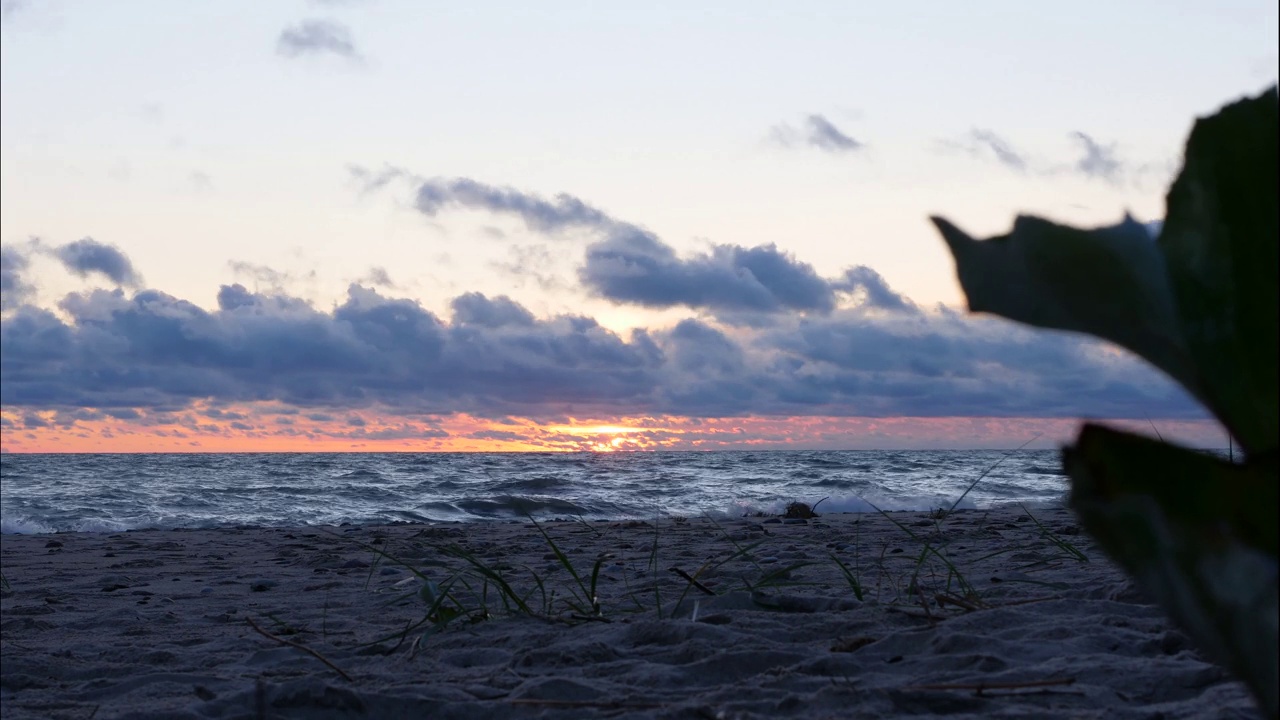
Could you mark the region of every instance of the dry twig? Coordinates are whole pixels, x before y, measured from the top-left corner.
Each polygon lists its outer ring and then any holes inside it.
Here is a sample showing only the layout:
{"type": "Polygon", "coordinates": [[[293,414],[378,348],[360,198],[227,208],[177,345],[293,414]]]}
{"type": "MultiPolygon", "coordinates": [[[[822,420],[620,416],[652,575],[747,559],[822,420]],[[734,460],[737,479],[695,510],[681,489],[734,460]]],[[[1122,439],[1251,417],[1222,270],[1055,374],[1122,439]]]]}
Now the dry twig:
{"type": "Polygon", "coordinates": [[[684,579],[690,584],[705,594],[711,596],[715,596],[715,592],[705,586],[694,577],[690,575],[685,571],[677,567],[671,567],[669,570],[684,579]]]}
{"type": "Polygon", "coordinates": [[[308,653],[322,662],[340,675],[349,682],[353,682],[353,679],[339,667],[315,650],[301,644],[274,635],[266,631],[256,624],[251,618],[246,616],[246,620],[253,629],[260,634],[283,645],[289,646],[303,651],[308,653]]]}

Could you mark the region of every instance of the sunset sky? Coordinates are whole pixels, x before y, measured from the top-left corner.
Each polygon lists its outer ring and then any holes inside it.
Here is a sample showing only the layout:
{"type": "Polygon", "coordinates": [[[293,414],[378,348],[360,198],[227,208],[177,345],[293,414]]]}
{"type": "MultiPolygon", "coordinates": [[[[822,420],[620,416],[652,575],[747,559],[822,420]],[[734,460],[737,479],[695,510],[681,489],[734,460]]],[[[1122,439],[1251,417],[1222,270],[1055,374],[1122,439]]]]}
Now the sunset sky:
{"type": "Polygon", "coordinates": [[[1226,436],[1178,387],[1143,363],[1105,344],[967,314],[948,252],[926,217],[940,213],[978,237],[1006,231],[1019,211],[1082,225],[1158,221],[1192,119],[1277,81],[1277,12],[1274,2],[556,3],[359,0],[185,3],[4,0],[0,81],[0,261],[0,442],[4,451],[547,450],[786,448],[952,448],[1053,447],[1085,417],[1109,419],[1202,446],[1225,446],[1226,436]]]}

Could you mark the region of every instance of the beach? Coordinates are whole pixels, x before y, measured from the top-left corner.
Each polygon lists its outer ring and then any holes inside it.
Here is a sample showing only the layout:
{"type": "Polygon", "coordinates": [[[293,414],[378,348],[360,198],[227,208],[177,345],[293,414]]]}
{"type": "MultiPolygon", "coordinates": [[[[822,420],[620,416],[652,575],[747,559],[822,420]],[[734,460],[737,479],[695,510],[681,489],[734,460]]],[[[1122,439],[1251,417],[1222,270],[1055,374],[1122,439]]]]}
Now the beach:
{"type": "Polygon", "coordinates": [[[5,718],[775,718],[1260,718],[1245,688],[1205,658],[1081,531],[1069,511],[1059,506],[930,512],[822,514],[815,517],[671,518],[624,521],[560,520],[324,527],[199,529],[0,536],[4,587],[0,601],[0,713],[5,718]]]}

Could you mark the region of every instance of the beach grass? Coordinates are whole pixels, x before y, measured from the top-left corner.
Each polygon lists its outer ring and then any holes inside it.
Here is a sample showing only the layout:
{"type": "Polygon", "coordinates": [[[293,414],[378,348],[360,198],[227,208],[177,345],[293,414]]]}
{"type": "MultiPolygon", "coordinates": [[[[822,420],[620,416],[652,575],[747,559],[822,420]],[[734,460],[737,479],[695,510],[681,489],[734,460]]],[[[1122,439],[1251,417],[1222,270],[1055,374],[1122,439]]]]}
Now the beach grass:
{"type": "MultiPolygon", "coordinates": [[[[415,618],[361,646],[389,653],[409,643],[415,654],[431,637],[457,624],[518,617],[575,625],[650,615],[661,621],[698,618],[700,604],[742,591],[759,610],[781,609],[777,599],[808,585],[807,568],[834,568],[836,581],[847,587],[850,600],[915,612],[933,624],[955,611],[968,612],[992,607],[991,584],[974,582],[970,567],[1019,552],[1036,551],[1001,582],[1046,585],[1025,574],[1064,562],[1089,562],[1089,555],[1040,520],[1025,504],[1018,504],[1038,540],[1033,549],[1024,538],[999,545],[978,556],[963,552],[963,562],[953,555],[951,525],[963,500],[1008,454],[980,473],[953,502],[929,512],[890,512],[871,503],[874,512],[850,522],[852,542],[823,548],[807,547],[789,562],[773,556],[778,535],[769,531],[766,524],[823,522],[816,510],[826,497],[811,505],[792,500],[778,516],[731,521],[706,515],[696,519],[715,542],[703,543],[700,556],[680,551],[677,529],[688,533],[693,525],[685,518],[655,516],[652,520],[602,525],[577,517],[571,522],[550,522],[525,514],[527,525],[545,547],[548,565],[536,566],[529,554],[520,562],[503,556],[491,546],[469,546],[465,535],[442,542],[434,532],[416,544],[414,561],[380,539],[343,538],[372,554],[364,580],[365,590],[373,587],[380,568],[393,566],[409,573],[407,578],[373,591],[389,594],[384,607],[420,606],[415,618]],[[864,542],[861,525],[870,517],[883,518],[897,533],[879,533],[878,548],[864,542]],[[597,551],[593,557],[571,539],[582,534],[597,551]],[[610,534],[616,531],[632,539],[626,543],[610,534]],[[652,530],[637,535],[628,531],[645,526],[652,530]]],[[[965,511],[968,533],[984,532],[988,511],[965,511]]],[[[306,630],[269,614],[275,636],[295,635],[306,630]]]]}
{"type": "MultiPolygon", "coordinates": [[[[504,617],[523,617],[568,624],[603,622],[649,614],[660,620],[697,617],[700,599],[711,599],[744,590],[760,609],[777,609],[773,596],[807,584],[797,573],[826,561],[835,566],[855,601],[921,609],[931,623],[944,618],[947,608],[967,612],[991,606],[964,567],[950,557],[943,527],[956,508],[951,507],[946,514],[930,513],[932,535],[925,536],[910,527],[895,513],[877,510],[901,535],[910,552],[890,552],[890,541],[882,542],[878,552],[868,554],[861,537],[861,521],[853,522],[853,551],[813,551],[810,557],[826,559],[783,563],[762,561],[773,538],[768,535],[745,541],[715,518],[701,517],[720,539],[723,551],[700,559],[690,571],[676,563],[663,570],[662,558],[669,549],[661,518],[653,520],[653,531],[639,556],[628,562],[625,550],[607,554],[622,560],[606,567],[606,553],[600,553],[587,564],[573,559],[578,552],[552,533],[545,522],[528,517],[529,527],[541,537],[553,565],[539,569],[528,565],[512,566],[482,556],[458,543],[426,543],[435,557],[431,570],[397,557],[392,551],[351,539],[373,553],[377,561],[409,569],[413,588],[394,593],[388,605],[415,599],[423,605],[418,620],[364,645],[369,646],[395,641],[398,649],[413,633],[421,631],[411,645],[415,652],[434,635],[460,621],[481,622],[504,617]],[[612,596],[602,594],[602,580],[610,575],[621,590],[612,596]],[[734,572],[729,566],[746,566],[734,572]]],[[[1052,560],[1089,561],[1086,554],[1046,526],[1023,506],[1052,560]]],[[[978,556],[976,563],[1028,548],[1024,541],[978,556]]],[[[596,541],[610,541],[598,527],[590,527],[596,541]]],[[[1029,571],[1047,561],[1037,560],[1015,568],[1029,571]]],[[[1009,580],[1037,584],[1033,578],[1009,580]]]]}

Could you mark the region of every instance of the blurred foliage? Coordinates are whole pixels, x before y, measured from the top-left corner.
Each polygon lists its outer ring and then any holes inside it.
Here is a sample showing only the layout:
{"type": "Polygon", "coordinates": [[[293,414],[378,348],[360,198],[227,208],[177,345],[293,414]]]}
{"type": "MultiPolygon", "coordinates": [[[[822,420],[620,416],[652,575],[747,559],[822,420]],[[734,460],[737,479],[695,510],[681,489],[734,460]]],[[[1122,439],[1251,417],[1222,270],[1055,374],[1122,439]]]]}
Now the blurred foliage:
{"type": "Polygon", "coordinates": [[[1268,717],[1280,717],[1277,584],[1277,438],[1280,434],[1277,276],[1280,233],[1277,89],[1273,87],[1257,97],[1242,99],[1195,123],[1186,146],[1183,168],[1167,194],[1167,215],[1157,238],[1129,217],[1116,226],[1085,231],[1032,217],[1018,217],[1010,234],[978,242],[942,218],[933,219],[951,250],[971,312],[988,312],[1040,327],[1089,333],[1131,350],[1179,382],[1218,418],[1244,452],[1240,462],[1093,424],[1085,424],[1074,445],[1064,448],[1063,461],[1071,482],[1070,503],[1089,532],[1192,637],[1208,655],[1229,667],[1249,686],[1268,717]]]}

